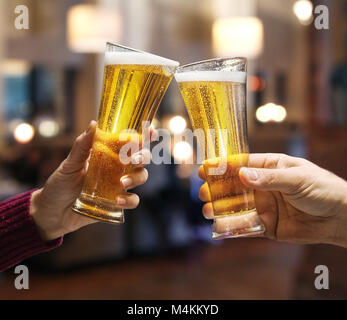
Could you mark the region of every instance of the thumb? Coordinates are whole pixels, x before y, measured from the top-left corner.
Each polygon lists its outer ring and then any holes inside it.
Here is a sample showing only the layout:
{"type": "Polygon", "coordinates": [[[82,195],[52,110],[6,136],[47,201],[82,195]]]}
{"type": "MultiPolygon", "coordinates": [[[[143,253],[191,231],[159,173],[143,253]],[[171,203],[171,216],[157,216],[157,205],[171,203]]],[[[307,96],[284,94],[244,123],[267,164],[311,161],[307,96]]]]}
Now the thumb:
{"type": "Polygon", "coordinates": [[[298,188],[299,184],[301,180],[299,176],[294,172],[293,172],[292,168],[278,169],[251,168],[250,168],[242,167],[239,172],[240,181],[247,186],[251,187],[258,190],[270,191],[279,191],[287,194],[291,194],[295,193],[298,188]]]}
{"type": "Polygon", "coordinates": [[[70,152],[68,156],[65,160],[63,164],[62,169],[64,174],[74,173],[75,172],[84,169],[85,163],[89,156],[92,145],[96,127],[96,121],[91,121],[86,131],[81,134],[81,135],[77,137],[70,152]]]}

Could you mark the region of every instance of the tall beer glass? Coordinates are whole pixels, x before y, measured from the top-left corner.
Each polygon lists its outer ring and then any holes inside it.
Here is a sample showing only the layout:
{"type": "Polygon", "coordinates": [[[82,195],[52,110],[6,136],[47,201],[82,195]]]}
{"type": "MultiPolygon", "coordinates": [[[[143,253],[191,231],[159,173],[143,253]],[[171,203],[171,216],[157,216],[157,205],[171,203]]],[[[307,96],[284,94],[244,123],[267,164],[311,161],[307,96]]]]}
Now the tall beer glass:
{"type": "Polygon", "coordinates": [[[155,114],[178,65],[178,62],[147,53],[125,47],[107,43],[106,47],[102,97],[99,110],[98,122],[87,173],[81,193],[73,205],[73,210],[81,214],[110,223],[124,223],[124,211],[116,206],[116,199],[118,195],[126,193],[121,189],[120,178],[132,171],[132,163],[124,164],[120,155],[121,148],[127,143],[142,144],[142,129],[143,121],[151,122],[155,114]],[[125,138],[120,136],[124,131],[128,132],[125,138]]]}
{"type": "Polygon", "coordinates": [[[198,143],[200,152],[204,154],[203,168],[205,172],[210,193],[215,217],[213,225],[213,239],[217,239],[256,235],[263,233],[265,229],[256,211],[253,191],[242,184],[239,178],[239,169],[244,166],[248,166],[249,152],[247,136],[246,107],[246,72],[247,60],[243,58],[221,58],[193,63],[180,67],[175,76],[181,92],[194,130],[203,130],[203,139],[198,134],[198,143]]]}

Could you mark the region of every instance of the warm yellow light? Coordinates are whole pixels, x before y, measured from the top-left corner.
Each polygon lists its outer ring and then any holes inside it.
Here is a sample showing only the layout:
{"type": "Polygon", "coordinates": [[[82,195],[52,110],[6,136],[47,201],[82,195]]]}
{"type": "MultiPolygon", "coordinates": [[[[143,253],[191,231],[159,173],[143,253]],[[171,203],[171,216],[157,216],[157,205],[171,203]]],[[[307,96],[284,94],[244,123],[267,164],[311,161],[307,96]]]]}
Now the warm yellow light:
{"type": "Polygon", "coordinates": [[[42,120],[39,125],[38,130],[40,134],[41,135],[48,138],[49,137],[53,137],[57,135],[59,131],[59,124],[54,120],[42,120]]]}
{"type": "Polygon", "coordinates": [[[173,150],[173,154],[174,158],[180,161],[185,161],[190,160],[193,154],[193,150],[191,145],[187,142],[185,141],[181,141],[176,143],[173,150]]]}
{"type": "Polygon", "coordinates": [[[287,113],[286,109],[282,106],[277,106],[277,114],[274,120],[277,122],[283,122],[287,115],[287,113]]]}
{"type": "Polygon", "coordinates": [[[14,137],[17,142],[22,143],[27,143],[32,140],[32,139],[34,135],[34,127],[27,123],[21,123],[15,128],[14,133],[14,137]]]}
{"type": "Polygon", "coordinates": [[[27,61],[23,60],[15,59],[5,59],[7,60],[3,60],[0,64],[0,70],[3,75],[10,76],[20,76],[27,75],[30,70],[30,65],[27,61]]]}
{"type": "Polygon", "coordinates": [[[303,24],[307,24],[311,22],[313,16],[312,14],[313,6],[310,0],[299,0],[295,2],[293,6],[293,11],[296,16],[301,23],[303,24]]]}
{"type": "Polygon", "coordinates": [[[107,41],[112,42],[116,42],[120,40],[122,25],[121,18],[117,12],[110,8],[89,4],[81,4],[72,7],[68,12],[67,19],[67,39],[70,49],[77,52],[104,52],[106,43],[107,41]]]}
{"type": "Polygon", "coordinates": [[[174,116],[174,117],[170,119],[169,124],[169,128],[172,133],[177,134],[181,133],[185,130],[186,126],[186,120],[181,116],[174,116]]]}
{"type": "Polygon", "coordinates": [[[285,108],[283,106],[277,105],[273,103],[269,103],[260,107],[256,110],[256,116],[257,120],[264,123],[272,121],[278,122],[282,122],[286,117],[287,113],[285,108]]]}
{"type": "Polygon", "coordinates": [[[212,32],[213,38],[213,48],[217,56],[241,56],[249,58],[255,58],[262,52],[263,46],[263,25],[260,19],[253,17],[230,17],[228,18],[218,18],[213,24],[213,28],[212,32]]]}

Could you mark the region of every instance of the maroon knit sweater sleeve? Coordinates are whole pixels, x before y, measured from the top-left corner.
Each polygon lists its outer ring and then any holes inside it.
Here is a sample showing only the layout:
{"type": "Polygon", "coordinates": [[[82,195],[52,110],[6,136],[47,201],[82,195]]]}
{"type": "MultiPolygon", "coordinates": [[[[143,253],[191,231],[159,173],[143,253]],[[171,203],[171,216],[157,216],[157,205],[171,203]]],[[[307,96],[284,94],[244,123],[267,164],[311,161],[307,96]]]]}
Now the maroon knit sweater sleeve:
{"type": "Polygon", "coordinates": [[[0,203],[0,272],[8,268],[17,264],[23,260],[36,254],[53,249],[61,245],[62,241],[62,237],[48,242],[41,239],[36,226],[31,215],[29,213],[31,194],[36,190],[32,190],[11,198],[0,203]]]}

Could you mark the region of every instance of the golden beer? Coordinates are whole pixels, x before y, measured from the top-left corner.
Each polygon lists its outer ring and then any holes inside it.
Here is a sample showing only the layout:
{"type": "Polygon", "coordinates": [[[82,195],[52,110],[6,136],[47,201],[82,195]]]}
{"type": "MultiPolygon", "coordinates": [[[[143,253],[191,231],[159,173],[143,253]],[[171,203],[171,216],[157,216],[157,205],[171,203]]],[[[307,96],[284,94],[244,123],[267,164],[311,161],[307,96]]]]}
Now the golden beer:
{"type": "Polygon", "coordinates": [[[248,165],[248,154],[236,154],[225,159],[219,159],[205,160],[203,164],[209,187],[215,216],[225,216],[237,213],[243,213],[255,210],[254,196],[253,191],[246,187],[241,182],[238,174],[240,168],[248,165]],[[226,165],[225,174],[211,174],[209,169],[214,168],[221,164],[226,165]]]}
{"type": "Polygon", "coordinates": [[[132,163],[124,163],[119,153],[125,144],[132,145],[133,149],[141,150],[143,121],[151,122],[168,87],[178,63],[170,60],[146,53],[126,50],[112,51],[119,47],[109,44],[107,48],[112,50],[105,52],[105,61],[102,96],[100,106],[97,126],[87,173],[81,194],[73,206],[73,210],[93,218],[113,223],[124,223],[124,211],[116,207],[116,199],[118,195],[126,193],[121,189],[120,178],[132,171],[132,163]]]}
{"type": "Polygon", "coordinates": [[[221,238],[243,236],[264,232],[264,228],[258,217],[255,207],[254,195],[253,191],[242,184],[239,177],[239,169],[248,165],[249,153],[247,137],[246,112],[246,72],[238,66],[235,71],[234,67],[238,62],[245,65],[245,59],[235,58],[236,62],[231,59],[217,59],[185,66],[179,68],[176,78],[194,130],[203,128],[204,134],[204,139],[198,139],[200,150],[205,150],[203,165],[206,176],[215,217],[213,229],[213,238],[221,238]]]}

